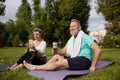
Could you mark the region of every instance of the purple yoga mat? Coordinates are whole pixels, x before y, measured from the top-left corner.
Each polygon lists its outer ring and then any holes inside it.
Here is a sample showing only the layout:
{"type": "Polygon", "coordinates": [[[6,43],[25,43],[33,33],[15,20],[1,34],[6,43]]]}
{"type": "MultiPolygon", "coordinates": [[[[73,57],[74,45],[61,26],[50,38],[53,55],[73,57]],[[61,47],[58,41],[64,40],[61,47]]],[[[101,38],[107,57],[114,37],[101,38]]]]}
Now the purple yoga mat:
{"type": "MultiPolygon", "coordinates": [[[[83,75],[91,72],[88,70],[68,70],[64,68],[60,68],[59,70],[53,71],[40,71],[42,70],[32,71],[28,72],[29,75],[39,78],[43,78],[45,80],[62,80],[66,77],[70,75],[83,75]]],[[[114,62],[112,61],[99,61],[97,65],[97,70],[105,67],[108,66],[114,62]]]]}
{"type": "Polygon", "coordinates": [[[13,65],[14,64],[0,64],[0,71],[7,71],[7,68],[13,65]]]}

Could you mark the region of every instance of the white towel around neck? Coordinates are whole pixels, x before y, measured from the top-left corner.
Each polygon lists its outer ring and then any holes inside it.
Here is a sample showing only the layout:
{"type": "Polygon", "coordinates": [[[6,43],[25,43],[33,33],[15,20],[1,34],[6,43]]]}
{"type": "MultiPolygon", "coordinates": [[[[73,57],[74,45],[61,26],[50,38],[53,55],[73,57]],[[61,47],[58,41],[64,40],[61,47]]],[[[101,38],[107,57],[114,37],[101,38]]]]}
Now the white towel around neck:
{"type": "Polygon", "coordinates": [[[81,47],[81,39],[82,39],[82,36],[84,33],[82,30],[80,30],[77,36],[76,39],[74,38],[74,36],[71,36],[71,38],[69,40],[67,44],[67,53],[72,58],[72,57],[76,57],[78,55],[81,47]],[[73,44],[74,44],[74,47],[73,44]],[[75,40],[75,41],[74,41],[75,40]]]}

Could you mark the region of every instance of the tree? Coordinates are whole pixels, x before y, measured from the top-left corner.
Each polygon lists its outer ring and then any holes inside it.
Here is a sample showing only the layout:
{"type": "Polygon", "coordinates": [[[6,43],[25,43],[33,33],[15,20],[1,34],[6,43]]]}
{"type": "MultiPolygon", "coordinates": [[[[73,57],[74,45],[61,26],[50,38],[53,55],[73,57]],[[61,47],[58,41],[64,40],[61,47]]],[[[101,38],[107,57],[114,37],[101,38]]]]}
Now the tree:
{"type": "Polygon", "coordinates": [[[25,43],[28,39],[28,37],[31,32],[31,12],[32,14],[31,10],[30,5],[27,1],[28,0],[22,0],[22,2],[16,14],[17,19],[16,22],[16,27],[18,28],[17,31],[18,29],[18,34],[21,41],[25,43]]]}
{"type": "Polygon", "coordinates": [[[53,42],[52,41],[55,40],[61,41],[64,46],[66,42],[70,36],[69,33],[69,23],[71,19],[75,18],[81,21],[81,26],[83,26],[82,30],[83,29],[86,33],[87,29],[87,21],[89,16],[89,12],[90,8],[88,4],[88,0],[81,0],[83,1],[75,0],[47,0],[46,2],[46,6],[47,22],[47,29],[46,27],[47,35],[49,37],[46,37],[51,39],[49,40],[54,39],[51,41],[49,42],[53,42]],[[52,35],[54,36],[51,36],[52,35]]]}
{"type": "Polygon", "coordinates": [[[8,46],[12,46],[12,43],[14,39],[12,32],[11,35],[10,33],[7,41],[8,46]]]}
{"type": "Polygon", "coordinates": [[[63,39],[62,42],[65,42],[63,44],[67,43],[66,42],[66,37],[68,40],[68,36],[69,32],[68,34],[69,31],[65,31],[68,30],[69,26],[69,24],[70,20],[75,18],[79,20],[80,20],[80,21],[82,28],[83,31],[87,32],[87,22],[89,15],[90,8],[88,4],[88,0],[81,0],[83,1],[75,0],[64,0],[66,1],[62,0],[61,0],[59,8],[59,12],[58,12],[60,16],[61,20],[60,18],[60,26],[62,26],[61,29],[62,27],[61,31],[62,29],[61,33],[62,31],[64,35],[65,34],[63,38],[61,35],[61,39],[63,39]]]}
{"type": "Polygon", "coordinates": [[[106,20],[110,22],[116,21],[120,21],[120,9],[119,4],[120,6],[120,1],[118,0],[98,0],[98,6],[99,4],[98,11],[98,12],[102,12],[102,13],[105,17],[106,20]]]}
{"type": "Polygon", "coordinates": [[[1,22],[0,23],[0,47],[3,47],[4,41],[5,36],[3,36],[5,31],[5,24],[1,22]]]}
{"type": "Polygon", "coordinates": [[[16,32],[15,27],[16,29],[14,21],[11,19],[10,19],[6,22],[5,31],[6,29],[6,34],[3,35],[6,35],[7,38],[6,45],[11,46],[12,46],[13,39],[16,34],[17,30],[16,32]],[[9,39],[10,39],[10,40],[9,41],[9,39]]]}
{"type": "Polygon", "coordinates": [[[102,12],[102,13],[105,17],[106,21],[108,21],[108,24],[106,28],[107,29],[107,33],[106,38],[108,35],[114,38],[110,39],[112,43],[114,41],[116,46],[117,45],[119,44],[117,43],[120,43],[119,39],[120,41],[120,39],[117,38],[120,38],[119,36],[120,34],[120,9],[119,4],[120,6],[120,1],[118,0],[98,0],[98,6],[99,4],[98,12],[102,12]]]}
{"type": "Polygon", "coordinates": [[[21,43],[23,43],[23,44],[27,42],[28,40],[29,33],[27,27],[25,27],[26,23],[25,23],[24,19],[19,19],[18,21],[17,19],[16,29],[17,33],[19,36],[21,43]]]}
{"type": "Polygon", "coordinates": [[[0,0],[0,17],[2,14],[2,17],[5,13],[5,7],[6,7],[4,3],[6,1],[4,0],[0,0]]]}
{"type": "Polygon", "coordinates": [[[59,9],[56,9],[58,5],[55,6],[55,5],[57,2],[57,0],[56,1],[52,0],[46,0],[45,6],[46,6],[44,11],[43,9],[43,13],[44,13],[42,17],[43,20],[44,18],[44,22],[41,23],[43,23],[42,26],[44,27],[42,27],[44,30],[45,39],[47,42],[47,43],[51,45],[53,41],[57,40],[56,39],[55,35],[54,37],[55,30],[58,26],[57,25],[59,24],[56,23],[57,21],[56,17],[57,19],[56,15],[57,17],[57,10],[59,9]]]}
{"type": "Polygon", "coordinates": [[[41,22],[40,18],[41,20],[41,15],[40,2],[42,0],[33,0],[33,6],[34,12],[33,19],[34,27],[40,27],[41,26],[41,22]]]}
{"type": "Polygon", "coordinates": [[[63,20],[65,20],[62,22],[66,22],[66,20],[68,24],[70,20],[74,18],[78,19],[79,20],[80,20],[81,25],[85,27],[83,29],[86,33],[87,29],[87,21],[89,16],[90,6],[88,4],[88,0],[83,0],[85,1],[81,0],[83,1],[75,0],[64,0],[66,1],[62,0],[61,0],[59,8],[60,9],[59,12],[61,14],[59,14],[62,19],[63,20]]]}
{"type": "Polygon", "coordinates": [[[30,5],[27,1],[28,0],[22,0],[22,3],[19,8],[17,13],[16,14],[17,19],[24,19],[25,23],[26,23],[25,27],[30,27],[31,25],[31,12],[32,14],[31,10],[30,5]]]}
{"type": "Polygon", "coordinates": [[[11,32],[14,36],[15,35],[17,31],[15,30],[16,26],[15,28],[15,22],[11,19],[9,19],[6,23],[6,28],[5,28],[7,33],[10,34],[11,32]]]}
{"type": "Polygon", "coordinates": [[[14,47],[17,47],[20,41],[19,40],[19,36],[20,35],[16,34],[12,44],[13,44],[14,47]]]}

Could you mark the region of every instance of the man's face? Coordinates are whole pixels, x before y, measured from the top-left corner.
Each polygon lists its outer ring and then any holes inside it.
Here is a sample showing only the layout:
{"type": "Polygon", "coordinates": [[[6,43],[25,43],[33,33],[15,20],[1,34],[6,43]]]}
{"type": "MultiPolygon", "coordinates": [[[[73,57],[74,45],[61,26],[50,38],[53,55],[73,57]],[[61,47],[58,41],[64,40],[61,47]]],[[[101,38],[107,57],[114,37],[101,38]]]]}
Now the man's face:
{"type": "Polygon", "coordinates": [[[71,22],[70,25],[70,29],[69,27],[70,31],[70,34],[73,36],[77,36],[78,33],[81,28],[79,24],[80,23],[75,22],[71,22]]]}

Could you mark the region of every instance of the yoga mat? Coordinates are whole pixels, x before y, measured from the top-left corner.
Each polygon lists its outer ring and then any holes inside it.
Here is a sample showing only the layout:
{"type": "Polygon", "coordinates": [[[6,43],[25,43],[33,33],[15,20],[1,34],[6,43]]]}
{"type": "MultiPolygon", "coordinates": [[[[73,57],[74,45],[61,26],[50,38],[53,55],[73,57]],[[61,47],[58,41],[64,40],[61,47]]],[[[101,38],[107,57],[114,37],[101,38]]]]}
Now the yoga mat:
{"type": "Polygon", "coordinates": [[[8,69],[6,68],[12,66],[12,64],[0,64],[0,71],[6,71],[8,69]]]}
{"type": "MultiPolygon", "coordinates": [[[[28,72],[29,75],[39,78],[43,78],[45,80],[62,80],[66,77],[70,75],[83,75],[91,72],[88,70],[68,70],[64,68],[60,68],[59,70],[53,71],[40,71],[42,70],[32,71],[28,72]]],[[[114,62],[112,61],[99,61],[96,68],[98,68],[95,70],[98,70],[107,66],[108,66],[114,62]]]]}

